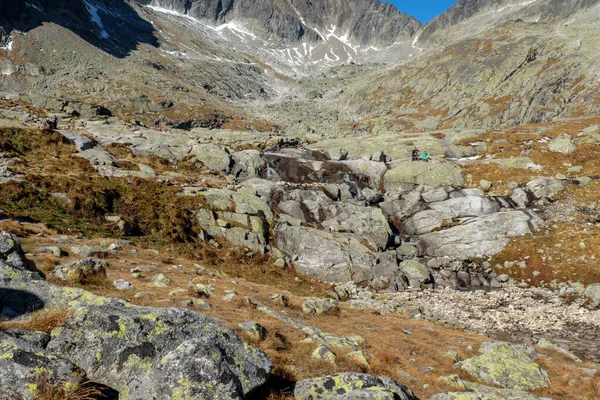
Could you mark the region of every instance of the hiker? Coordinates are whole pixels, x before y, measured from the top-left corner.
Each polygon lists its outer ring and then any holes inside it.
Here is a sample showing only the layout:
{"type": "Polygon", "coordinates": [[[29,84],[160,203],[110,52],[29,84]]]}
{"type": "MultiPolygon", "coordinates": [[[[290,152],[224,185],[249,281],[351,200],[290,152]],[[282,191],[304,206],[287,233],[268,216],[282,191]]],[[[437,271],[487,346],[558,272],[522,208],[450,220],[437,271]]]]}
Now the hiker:
{"type": "Polygon", "coordinates": [[[159,123],[158,119],[154,119],[153,124],[156,128],[159,124],[159,123]]]}
{"type": "Polygon", "coordinates": [[[163,130],[163,126],[159,124],[157,129],[159,130],[157,131],[162,131],[163,130]]]}
{"type": "Polygon", "coordinates": [[[427,161],[425,162],[429,161],[430,157],[428,153],[427,152],[423,152],[421,155],[421,160],[423,161],[427,161]]]}
{"type": "Polygon", "coordinates": [[[52,129],[52,123],[49,117],[47,117],[44,123],[44,129],[52,129]]]}
{"type": "Polygon", "coordinates": [[[419,151],[415,148],[414,150],[413,148],[411,155],[412,153],[412,161],[418,161],[420,156],[420,155],[419,151]]]}
{"type": "Polygon", "coordinates": [[[51,120],[51,128],[53,129],[57,129],[57,117],[55,116],[53,116],[51,120]]]}

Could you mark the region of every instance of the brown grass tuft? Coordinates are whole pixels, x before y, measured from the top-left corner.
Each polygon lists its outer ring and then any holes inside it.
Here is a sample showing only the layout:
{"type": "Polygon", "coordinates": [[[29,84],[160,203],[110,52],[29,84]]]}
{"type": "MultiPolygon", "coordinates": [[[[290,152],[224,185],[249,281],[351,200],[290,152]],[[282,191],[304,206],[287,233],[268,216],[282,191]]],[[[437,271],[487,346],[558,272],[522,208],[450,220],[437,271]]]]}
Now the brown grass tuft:
{"type": "Polygon", "coordinates": [[[47,371],[45,371],[32,382],[35,386],[36,396],[36,400],[97,400],[104,397],[102,391],[87,379],[79,379],[81,383],[73,385],[69,382],[52,382],[47,371]]]}
{"type": "Polygon", "coordinates": [[[63,309],[46,309],[31,314],[29,319],[20,321],[10,321],[0,322],[0,331],[11,329],[18,329],[50,333],[53,329],[62,325],[69,319],[71,312],[63,309]]]}

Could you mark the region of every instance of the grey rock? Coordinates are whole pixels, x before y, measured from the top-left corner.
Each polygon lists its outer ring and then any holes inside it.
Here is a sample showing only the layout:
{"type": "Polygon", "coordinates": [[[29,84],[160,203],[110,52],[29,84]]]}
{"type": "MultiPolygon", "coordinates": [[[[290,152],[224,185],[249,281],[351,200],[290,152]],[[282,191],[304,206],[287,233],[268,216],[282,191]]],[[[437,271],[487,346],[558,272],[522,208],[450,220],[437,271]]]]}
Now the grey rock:
{"type": "Polygon", "coordinates": [[[92,140],[82,135],[75,132],[63,130],[58,130],[59,133],[70,143],[74,144],[78,152],[80,152],[94,148],[96,145],[92,140]]]}
{"type": "Polygon", "coordinates": [[[16,337],[6,332],[0,332],[0,368],[2,372],[0,376],[0,388],[3,398],[9,399],[16,398],[27,400],[33,400],[38,398],[32,388],[43,375],[54,385],[81,385],[86,379],[85,374],[79,376],[73,373],[78,368],[58,353],[47,352],[40,345],[24,340],[25,336],[16,337]]]}
{"type": "Polygon", "coordinates": [[[133,285],[129,282],[125,280],[121,279],[114,281],[113,284],[114,287],[119,290],[126,290],[133,289],[133,285]]]}
{"type": "Polygon", "coordinates": [[[404,260],[411,259],[415,258],[419,256],[419,252],[418,248],[414,245],[410,243],[403,243],[396,251],[396,252],[398,259],[404,260]]]}
{"type": "Polygon", "coordinates": [[[267,332],[265,327],[260,324],[256,322],[244,322],[237,325],[241,328],[252,337],[257,340],[265,340],[267,332]]]}
{"type": "Polygon", "coordinates": [[[56,246],[46,246],[42,247],[39,247],[34,250],[35,253],[48,254],[52,254],[57,257],[60,257],[64,255],[64,253],[60,247],[56,246]]]}
{"type": "Polygon", "coordinates": [[[449,163],[441,163],[437,161],[425,162],[419,162],[406,161],[398,163],[394,168],[387,171],[384,177],[384,187],[387,193],[396,190],[400,184],[408,183],[432,186],[460,186],[464,184],[464,180],[462,176],[460,167],[449,163]]]}
{"type": "Polygon", "coordinates": [[[314,314],[319,315],[319,314],[335,312],[339,312],[339,308],[338,301],[328,298],[318,299],[320,298],[309,298],[302,303],[302,309],[304,313],[310,314],[314,314]]]}
{"type": "Polygon", "coordinates": [[[356,239],[344,237],[307,227],[300,227],[278,224],[274,230],[277,248],[293,260],[299,273],[306,274],[325,281],[346,281],[353,280],[357,282],[370,279],[371,273],[371,267],[376,259],[374,253],[356,239]]]}
{"type": "Polygon", "coordinates": [[[57,265],[52,272],[53,275],[63,280],[83,280],[96,277],[106,277],[106,270],[107,264],[99,259],[93,258],[84,258],[70,263],[57,265]]]}
{"type": "Polygon", "coordinates": [[[426,255],[436,257],[442,257],[446,256],[460,260],[497,254],[508,244],[509,238],[522,236],[531,232],[530,228],[531,216],[521,211],[501,212],[487,216],[470,219],[459,225],[448,229],[423,235],[419,237],[424,246],[426,255]]]}
{"type": "Polygon", "coordinates": [[[82,246],[72,246],[70,249],[71,253],[83,257],[93,257],[106,258],[108,255],[108,250],[104,248],[93,247],[91,246],[84,245],[82,246]]]}
{"type": "Polygon", "coordinates": [[[166,309],[130,306],[96,306],[78,310],[53,336],[47,350],[62,354],[88,372],[90,378],[110,386],[122,393],[128,393],[130,399],[175,398],[183,393],[190,398],[220,399],[227,398],[243,398],[253,390],[265,383],[272,364],[264,353],[241,342],[232,330],[199,313],[184,309],[166,309]]]}
{"type": "Polygon", "coordinates": [[[565,134],[560,134],[557,138],[551,140],[548,146],[549,150],[553,152],[559,152],[563,154],[569,154],[573,153],[576,149],[576,145],[575,145],[573,137],[569,135],[565,134]]]}
{"type": "Polygon", "coordinates": [[[529,355],[520,348],[506,342],[486,342],[481,345],[479,350],[482,355],[469,359],[463,361],[457,364],[459,368],[486,383],[510,389],[523,390],[525,391],[540,388],[548,387],[549,381],[547,373],[538,365],[530,359],[529,355]]]}
{"type": "Polygon", "coordinates": [[[419,288],[421,283],[429,278],[429,272],[427,269],[427,267],[416,260],[408,260],[400,263],[399,268],[400,272],[408,279],[410,286],[414,287],[419,288]]]}
{"type": "Polygon", "coordinates": [[[168,286],[171,282],[171,280],[165,275],[161,273],[154,276],[149,284],[150,287],[164,288],[168,286]]]}
{"type": "Polygon", "coordinates": [[[593,302],[598,303],[600,303],[600,283],[596,283],[590,285],[586,287],[584,294],[586,297],[590,298],[593,302]]]}
{"type": "Polygon", "coordinates": [[[262,158],[260,152],[255,150],[246,150],[237,152],[232,155],[233,166],[231,172],[238,180],[242,181],[253,178],[260,178],[266,169],[266,163],[262,158]]]}
{"type": "Polygon", "coordinates": [[[533,196],[537,199],[547,198],[551,200],[553,199],[565,188],[564,183],[559,180],[551,178],[545,178],[541,177],[535,179],[531,181],[526,184],[527,189],[531,192],[533,196]]]}
{"type": "Polygon", "coordinates": [[[352,399],[369,400],[417,400],[416,396],[405,386],[387,377],[378,377],[361,373],[341,373],[337,374],[302,380],[297,382],[294,390],[294,397],[299,400],[314,400],[318,399],[335,400],[348,400],[352,399]]]}

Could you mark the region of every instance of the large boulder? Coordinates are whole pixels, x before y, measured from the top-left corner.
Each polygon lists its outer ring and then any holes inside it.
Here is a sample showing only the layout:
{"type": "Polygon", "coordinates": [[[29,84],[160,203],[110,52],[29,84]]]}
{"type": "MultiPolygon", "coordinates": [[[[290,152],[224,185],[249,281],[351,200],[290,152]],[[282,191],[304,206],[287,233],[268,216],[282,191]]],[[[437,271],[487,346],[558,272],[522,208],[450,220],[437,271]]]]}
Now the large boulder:
{"type": "Polygon", "coordinates": [[[70,394],[86,380],[85,374],[76,366],[60,355],[47,352],[42,348],[34,344],[0,331],[0,381],[1,399],[15,399],[32,400],[41,398],[38,384],[48,384],[64,392],[65,396],[70,394]]]}
{"type": "Polygon", "coordinates": [[[573,153],[576,149],[575,141],[574,141],[573,137],[567,134],[561,134],[556,138],[551,140],[548,145],[549,150],[553,152],[558,152],[564,154],[569,154],[573,153]]]}
{"type": "Polygon", "coordinates": [[[64,325],[54,330],[47,349],[63,355],[81,367],[90,378],[118,390],[125,399],[141,399],[199,398],[208,399],[241,399],[265,383],[270,373],[271,362],[263,352],[253,348],[240,341],[232,330],[218,323],[209,317],[186,309],[164,309],[130,306],[93,306],[78,310],[64,325]]]}
{"type": "Polygon", "coordinates": [[[447,257],[464,260],[481,256],[492,256],[503,250],[508,243],[510,238],[522,236],[531,232],[530,227],[533,217],[522,211],[508,211],[493,214],[488,216],[473,218],[466,221],[459,225],[443,230],[429,233],[419,236],[427,255],[435,257],[447,257]]]}
{"type": "Polygon", "coordinates": [[[418,400],[409,388],[387,377],[379,377],[361,373],[340,373],[321,377],[307,379],[297,382],[294,391],[294,396],[296,400],[355,400],[418,400]]]}
{"type": "Polygon", "coordinates": [[[482,355],[465,360],[457,364],[459,368],[480,380],[488,384],[499,386],[504,388],[528,391],[548,387],[550,382],[546,371],[533,361],[524,349],[507,342],[486,342],[481,345],[479,350],[482,355]]]}
{"type": "Polygon", "coordinates": [[[387,246],[389,239],[392,234],[390,226],[381,209],[377,208],[360,206],[349,203],[336,203],[335,205],[325,209],[324,213],[326,218],[322,223],[323,226],[332,230],[337,230],[341,229],[345,230],[358,240],[363,240],[372,251],[384,250],[387,246]]]}
{"type": "Polygon", "coordinates": [[[376,190],[379,190],[382,179],[388,168],[386,164],[382,162],[363,160],[350,160],[346,161],[342,161],[342,164],[348,166],[354,174],[358,176],[365,175],[369,178],[369,187],[376,190]]]}
{"type": "Polygon", "coordinates": [[[260,152],[256,150],[246,150],[238,152],[232,154],[233,165],[231,173],[237,177],[241,181],[253,178],[260,178],[265,170],[266,172],[266,163],[262,158],[260,152]]]}
{"type": "Polygon", "coordinates": [[[448,163],[442,163],[434,160],[430,162],[412,161],[405,161],[399,162],[391,169],[386,172],[384,176],[384,188],[387,193],[396,190],[400,185],[408,183],[415,184],[433,186],[462,186],[464,182],[460,167],[456,165],[448,163]]]}
{"type": "Polygon", "coordinates": [[[301,226],[292,226],[285,224],[278,224],[274,231],[276,243],[276,247],[290,257],[294,262],[299,273],[309,275],[324,281],[341,282],[353,281],[360,282],[370,279],[372,274],[371,267],[376,259],[374,253],[357,240],[353,238],[318,230],[313,228],[301,226]]]}
{"type": "Polygon", "coordinates": [[[429,272],[426,267],[417,260],[413,259],[413,260],[402,261],[399,265],[399,269],[402,274],[407,278],[410,286],[418,288],[421,283],[429,278],[429,272]]]}
{"type": "Polygon", "coordinates": [[[465,217],[473,217],[487,215],[498,212],[501,208],[498,202],[486,197],[472,196],[466,197],[456,197],[446,200],[429,204],[430,209],[418,213],[412,216],[405,222],[404,227],[405,232],[409,234],[422,234],[431,232],[436,229],[441,228],[445,223],[450,224],[454,218],[465,217]]]}

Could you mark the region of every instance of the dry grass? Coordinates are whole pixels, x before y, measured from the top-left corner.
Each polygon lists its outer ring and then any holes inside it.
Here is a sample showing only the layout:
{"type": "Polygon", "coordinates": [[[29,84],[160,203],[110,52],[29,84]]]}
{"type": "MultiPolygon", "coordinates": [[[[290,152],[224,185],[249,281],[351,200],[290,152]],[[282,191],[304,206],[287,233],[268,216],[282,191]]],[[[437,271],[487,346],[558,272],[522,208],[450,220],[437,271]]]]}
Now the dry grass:
{"type": "Polygon", "coordinates": [[[50,333],[55,328],[65,323],[69,318],[71,314],[70,311],[62,309],[44,309],[30,314],[28,320],[8,321],[0,322],[0,331],[12,329],[18,329],[42,332],[50,333]]]}
{"type": "Polygon", "coordinates": [[[48,372],[45,369],[32,383],[36,386],[36,400],[97,400],[104,397],[101,390],[91,382],[80,377],[79,378],[80,383],[73,385],[72,382],[56,382],[52,380],[48,372]]]}

